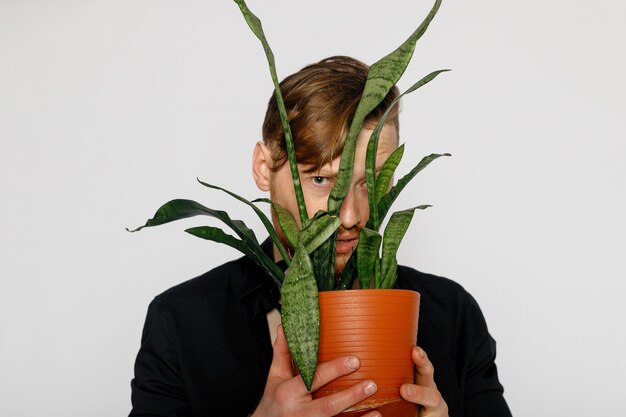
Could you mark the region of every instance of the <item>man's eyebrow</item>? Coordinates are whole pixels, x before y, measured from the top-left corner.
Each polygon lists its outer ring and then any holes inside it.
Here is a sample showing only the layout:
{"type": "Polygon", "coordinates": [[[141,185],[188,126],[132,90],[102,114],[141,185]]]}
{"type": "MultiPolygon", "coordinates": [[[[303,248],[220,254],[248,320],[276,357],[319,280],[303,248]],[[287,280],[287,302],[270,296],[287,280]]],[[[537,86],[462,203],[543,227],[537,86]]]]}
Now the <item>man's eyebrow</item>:
{"type": "Polygon", "coordinates": [[[337,176],[338,174],[338,163],[337,165],[337,169],[333,169],[332,167],[327,164],[323,166],[322,166],[317,169],[316,170],[314,167],[310,167],[304,171],[311,174],[318,174],[321,176],[337,176]]]}
{"type": "Polygon", "coordinates": [[[312,172],[314,174],[319,176],[330,177],[335,177],[338,175],[338,171],[337,170],[327,169],[320,169],[320,170],[312,172]]]}

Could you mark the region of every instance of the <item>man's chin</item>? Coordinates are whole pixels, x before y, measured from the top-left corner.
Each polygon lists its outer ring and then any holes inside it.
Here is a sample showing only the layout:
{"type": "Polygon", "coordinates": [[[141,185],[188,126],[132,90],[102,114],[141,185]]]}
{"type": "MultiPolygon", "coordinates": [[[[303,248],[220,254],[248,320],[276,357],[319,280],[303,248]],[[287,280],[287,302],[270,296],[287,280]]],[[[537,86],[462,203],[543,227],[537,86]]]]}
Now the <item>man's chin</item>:
{"type": "Polygon", "coordinates": [[[337,253],[336,256],[335,265],[336,263],[336,274],[335,272],[336,277],[340,277],[347,263],[351,256],[351,253],[337,253]]]}

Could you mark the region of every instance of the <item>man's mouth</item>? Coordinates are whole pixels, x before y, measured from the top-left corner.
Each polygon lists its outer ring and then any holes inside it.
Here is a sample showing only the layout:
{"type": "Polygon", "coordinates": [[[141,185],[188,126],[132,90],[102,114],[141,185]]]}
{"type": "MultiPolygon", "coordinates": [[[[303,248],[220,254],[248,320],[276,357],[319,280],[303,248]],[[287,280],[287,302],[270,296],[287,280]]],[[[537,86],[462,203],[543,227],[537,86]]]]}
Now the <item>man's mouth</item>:
{"type": "Polygon", "coordinates": [[[350,254],[354,249],[355,251],[358,241],[358,235],[356,236],[352,236],[338,237],[336,241],[336,254],[350,254]]]}

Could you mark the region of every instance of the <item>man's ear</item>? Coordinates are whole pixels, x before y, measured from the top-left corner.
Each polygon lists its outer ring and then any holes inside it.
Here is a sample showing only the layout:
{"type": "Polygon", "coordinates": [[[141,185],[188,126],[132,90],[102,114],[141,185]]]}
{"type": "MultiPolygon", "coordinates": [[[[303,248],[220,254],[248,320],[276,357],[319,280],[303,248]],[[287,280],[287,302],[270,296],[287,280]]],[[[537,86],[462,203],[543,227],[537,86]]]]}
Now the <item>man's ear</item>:
{"type": "Polygon", "coordinates": [[[253,153],[252,168],[253,176],[256,184],[259,189],[266,192],[270,190],[270,183],[271,167],[274,163],[268,148],[263,142],[260,141],[256,143],[253,153]]]}

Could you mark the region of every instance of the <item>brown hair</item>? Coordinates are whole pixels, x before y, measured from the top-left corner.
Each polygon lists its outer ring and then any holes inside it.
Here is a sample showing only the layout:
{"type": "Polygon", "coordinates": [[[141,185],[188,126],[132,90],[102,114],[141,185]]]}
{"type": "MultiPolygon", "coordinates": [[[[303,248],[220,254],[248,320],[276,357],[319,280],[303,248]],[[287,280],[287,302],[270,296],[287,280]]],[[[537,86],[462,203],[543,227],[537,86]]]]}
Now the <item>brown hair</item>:
{"type": "MultiPolygon", "coordinates": [[[[312,166],[306,171],[313,172],[341,155],[346,135],[366,83],[369,67],[356,59],[344,56],[334,56],[310,65],[284,79],[280,85],[293,137],[297,162],[312,166]]],[[[273,93],[268,104],[262,131],[264,141],[270,150],[275,163],[274,170],[278,170],[287,160],[287,154],[283,130],[273,93]]],[[[379,106],[367,116],[365,123],[369,127],[377,122],[399,93],[395,85],[379,106]]],[[[398,106],[394,106],[387,120],[399,133],[398,106]]]]}

